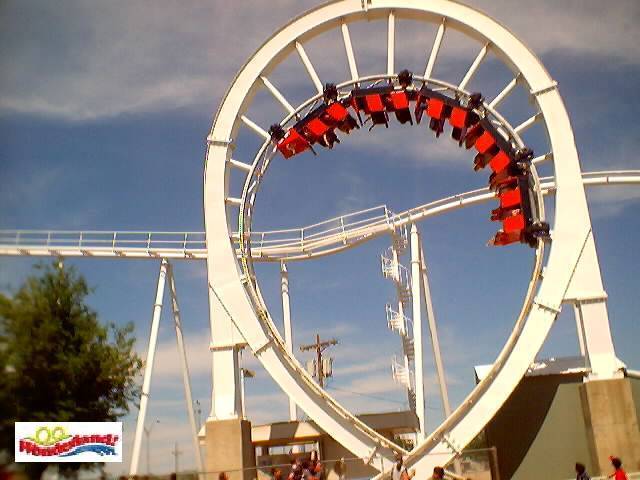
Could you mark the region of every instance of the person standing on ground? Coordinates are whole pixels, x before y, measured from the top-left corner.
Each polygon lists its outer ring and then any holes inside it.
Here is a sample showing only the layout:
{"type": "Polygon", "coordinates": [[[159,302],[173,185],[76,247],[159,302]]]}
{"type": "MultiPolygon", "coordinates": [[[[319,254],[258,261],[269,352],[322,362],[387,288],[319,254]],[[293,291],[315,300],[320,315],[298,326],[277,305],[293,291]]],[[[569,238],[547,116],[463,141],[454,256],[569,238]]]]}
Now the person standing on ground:
{"type": "Polygon", "coordinates": [[[272,467],[271,470],[272,479],[275,480],[283,480],[283,476],[282,472],[279,468],[275,467],[272,467]]]}
{"type": "Polygon", "coordinates": [[[323,472],[322,464],[319,459],[319,455],[317,450],[313,450],[310,455],[309,466],[309,472],[311,476],[314,480],[320,480],[322,476],[322,470],[323,472]]]}
{"type": "Polygon", "coordinates": [[[590,480],[590,478],[586,471],[586,466],[580,463],[576,463],[575,465],[575,469],[577,476],[576,475],[576,480],[590,480]]]}
{"type": "Polygon", "coordinates": [[[395,457],[396,461],[392,469],[392,480],[408,480],[412,479],[415,474],[415,470],[408,472],[406,467],[403,463],[403,458],[400,453],[396,453],[395,457]]]}
{"type": "Polygon", "coordinates": [[[346,463],[344,457],[340,458],[342,459],[336,461],[334,465],[333,469],[339,480],[345,480],[347,471],[346,463]]]}
{"type": "Polygon", "coordinates": [[[431,477],[432,480],[441,480],[445,478],[445,472],[443,467],[435,466],[437,467],[434,467],[433,473],[431,477]]]}
{"type": "Polygon", "coordinates": [[[303,473],[303,468],[299,458],[291,457],[291,463],[290,472],[287,478],[289,480],[301,480],[303,473]]]}
{"type": "Polygon", "coordinates": [[[613,456],[609,457],[611,463],[615,470],[612,474],[608,475],[608,478],[612,478],[615,480],[628,480],[628,478],[625,471],[623,470],[622,465],[620,458],[613,456]]]}

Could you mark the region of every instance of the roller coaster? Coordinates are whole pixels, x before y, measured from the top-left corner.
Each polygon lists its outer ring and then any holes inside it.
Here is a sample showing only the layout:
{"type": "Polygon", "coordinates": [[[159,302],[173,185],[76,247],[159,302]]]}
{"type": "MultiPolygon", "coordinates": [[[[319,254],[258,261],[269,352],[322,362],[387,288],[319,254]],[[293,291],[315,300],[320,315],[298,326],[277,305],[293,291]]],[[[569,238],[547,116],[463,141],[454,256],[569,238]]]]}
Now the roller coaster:
{"type": "MultiPolygon", "coordinates": [[[[617,378],[626,368],[615,356],[609,330],[606,304],[584,187],[640,184],[640,170],[582,173],[571,127],[557,84],[538,59],[512,32],[484,13],[451,0],[335,0],[308,11],[278,30],[251,56],[233,80],[217,112],[207,140],[204,198],[206,232],[74,231],[0,230],[0,255],[165,259],[207,261],[214,366],[212,418],[237,416],[237,349],[248,347],[281,388],[322,429],[357,456],[366,457],[381,476],[390,469],[396,453],[406,454],[408,467],[416,469],[418,477],[427,478],[434,466],[449,464],[496,414],[533,362],[563,304],[571,301],[579,307],[584,325],[584,341],[593,379],[617,378]],[[343,252],[386,234],[396,238],[411,230],[412,258],[417,260],[410,279],[419,285],[421,257],[416,223],[430,217],[497,200],[499,204],[490,215],[501,227],[489,242],[496,247],[520,243],[535,250],[528,287],[512,331],[490,371],[456,409],[430,435],[423,431],[416,447],[408,452],[358,419],[316,383],[291,352],[291,345],[282,337],[263,299],[254,267],[254,263],[304,261],[343,252]],[[487,186],[434,201],[395,214],[384,204],[303,227],[254,232],[252,221],[260,190],[274,162],[297,162],[303,156],[340,148],[350,135],[372,135],[395,120],[440,135],[450,128],[453,140],[475,153],[470,169],[491,171],[487,186]],[[374,21],[386,22],[386,69],[375,75],[360,76],[349,27],[374,21]],[[435,38],[420,74],[396,66],[396,23],[405,20],[435,27],[435,38]],[[479,51],[462,77],[455,84],[434,77],[434,71],[446,33],[452,29],[477,43],[479,51]],[[333,78],[323,84],[304,46],[327,31],[342,41],[346,58],[345,78],[333,78]],[[312,95],[295,108],[269,78],[289,56],[298,58],[309,77],[312,95]],[[490,54],[505,65],[513,75],[497,93],[469,90],[479,67],[490,54]],[[513,125],[499,107],[517,89],[523,89],[535,110],[528,119],[513,125]],[[266,91],[285,114],[262,126],[250,117],[256,93],[266,91]],[[534,125],[541,125],[548,139],[548,149],[538,156],[526,145],[522,135],[534,125]],[[251,162],[235,158],[241,131],[255,134],[261,143],[251,162]],[[547,224],[544,201],[545,195],[555,195],[553,223],[547,224]],[[554,170],[552,176],[540,177],[537,170],[542,164],[554,170]],[[240,174],[242,182],[229,181],[240,174]]],[[[140,410],[131,473],[135,475],[147,400],[140,410]]],[[[400,266],[395,258],[387,265],[390,277],[400,283],[400,266]]],[[[415,412],[423,419],[424,397],[416,385],[415,412]]],[[[423,375],[416,359],[416,378],[423,375]]]]}

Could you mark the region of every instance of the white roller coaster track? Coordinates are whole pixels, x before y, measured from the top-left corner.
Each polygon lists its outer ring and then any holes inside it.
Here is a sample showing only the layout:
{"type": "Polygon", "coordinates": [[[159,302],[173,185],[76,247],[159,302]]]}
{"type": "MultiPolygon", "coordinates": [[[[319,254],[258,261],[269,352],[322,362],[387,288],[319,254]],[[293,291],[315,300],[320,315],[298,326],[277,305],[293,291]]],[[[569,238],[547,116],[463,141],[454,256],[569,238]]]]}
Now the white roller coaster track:
{"type": "Polygon", "coordinates": [[[393,450],[408,454],[406,463],[417,470],[418,477],[428,477],[434,465],[446,464],[479,433],[508,397],[538,353],[573,282],[575,271],[591,273],[591,283],[601,290],[601,282],[583,185],[639,183],[639,172],[595,172],[582,178],[571,126],[557,86],[536,56],[502,25],[477,10],[450,0],[336,0],[318,7],[291,21],[268,39],[239,71],[222,101],[208,138],[204,195],[206,243],[189,233],[177,239],[162,239],[172,233],[146,234],[146,244],[139,245],[139,232],[131,232],[131,243],[126,243],[126,232],[111,232],[110,245],[92,243],[101,232],[86,232],[70,244],[52,244],[60,232],[50,233],[45,240],[28,245],[29,231],[13,231],[15,242],[1,241],[0,253],[11,255],[68,255],[198,259],[207,257],[212,322],[230,321],[273,378],[323,430],[359,457],[371,457],[373,467],[384,472],[393,462],[393,450]],[[424,75],[415,78],[466,95],[465,88],[489,51],[496,54],[514,73],[514,79],[485,107],[516,146],[523,146],[519,134],[535,123],[543,123],[551,148],[539,161],[553,161],[554,177],[537,181],[538,206],[543,209],[542,192],[556,191],[552,246],[546,261],[544,278],[540,274],[545,259],[543,242],[539,242],[528,291],[512,332],[489,373],[437,430],[408,453],[358,420],[322,389],[314,381],[288,351],[269,315],[251,270],[253,261],[303,260],[337,252],[426,217],[490,200],[494,195],[485,188],[442,199],[395,215],[383,207],[353,214],[338,230],[330,221],[300,229],[259,233],[250,231],[250,216],[260,180],[270,161],[260,163],[271,141],[268,132],[245,115],[257,90],[265,87],[287,111],[282,126],[321,97],[322,83],[304,47],[304,42],[329,29],[341,30],[351,79],[337,86],[343,87],[367,81],[374,77],[360,77],[349,34],[349,23],[376,18],[388,20],[386,73],[374,78],[395,79],[395,21],[405,18],[438,24],[437,34],[426,64],[424,75]],[[457,87],[435,79],[431,76],[446,29],[454,29],[479,42],[479,53],[457,87]],[[298,55],[318,94],[295,109],[266,77],[291,52],[298,55]],[[514,128],[496,110],[517,84],[526,87],[538,112],[514,128]],[[246,127],[264,141],[252,165],[230,158],[240,127],[246,127]],[[246,174],[243,198],[231,196],[229,190],[231,168],[246,174]],[[235,218],[240,218],[238,233],[232,226],[235,218]],[[256,178],[256,190],[251,193],[251,179],[256,178]]]}
{"type": "MultiPolygon", "coordinates": [[[[440,26],[423,76],[427,82],[436,83],[431,76],[445,28],[453,28],[480,42],[481,50],[457,88],[462,92],[490,48],[515,73],[515,79],[487,107],[494,110],[517,82],[526,87],[539,111],[532,117],[510,131],[513,138],[536,122],[543,121],[549,139],[555,174],[556,205],[552,247],[546,263],[544,279],[539,275],[543,262],[542,245],[539,241],[533,273],[523,308],[512,333],[489,374],[447,420],[408,455],[407,463],[416,468],[418,477],[427,477],[434,465],[447,463],[485,426],[512,392],[541,347],[559,311],[576,271],[588,261],[597,262],[578,158],[569,119],[554,81],[537,58],[511,32],[481,12],[449,0],[345,0],[331,2],[314,9],[295,19],[268,39],[239,71],[222,102],[208,138],[205,177],[205,220],[208,243],[208,270],[212,319],[221,312],[219,303],[271,376],[321,428],[358,456],[378,456],[371,465],[383,471],[392,464],[392,450],[403,451],[364,425],[314,383],[298,362],[289,354],[267,311],[252,273],[251,238],[244,238],[250,231],[250,217],[257,189],[252,193],[251,178],[259,179],[266,171],[269,160],[261,163],[260,151],[251,165],[245,163],[241,170],[248,173],[242,198],[229,195],[229,170],[243,164],[232,160],[233,143],[241,126],[247,127],[264,140],[262,152],[268,147],[269,133],[245,115],[257,89],[266,87],[290,114],[281,124],[292,118],[293,110],[286,98],[264,79],[289,52],[297,52],[316,90],[321,93],[322,84],[302,44],[319,33],[333,28],[342,30],[352,83],[358,82],[357,66],[348,33],[348,23],[363,18],[388,18],[387,76],[394,76],[394,22],[399,18],[410,18],[436,23],[440,26]],[[239,265],[231,223],[238,213],[241,256],[239,265]]],[[[597,264],[587,268],[593,275],[593,285],[601,285],[597,264]]],[[[465,201],[453,198],[449,209],[465,201]]],[[[407,215],[406,221],[417,220],[407,215]]]]}
{"type": "MultiPolygon", "coordinates": [[[[486,202],[496,197],[487,187],[436,200],[399,213],[393,213],[386,204],[333,218],[308,226],[252,233],[252,256],[254,262],[302,261],[337,253],[391,232],[396,228],[457,209],[486,202]]],[[[68,231],[61,230],[0,230],[0,256],[42,256],[155,259],[206,260],[207,252],[204,232],[68,231]]],[[[583,182],[586,187],[601,186],[640,185],[640,170],[602,171],[582,173],[583,182]]],[[[544,177],[539,180],[543,195],[555,194],[555,184],[552,177],[544,177]]]]}

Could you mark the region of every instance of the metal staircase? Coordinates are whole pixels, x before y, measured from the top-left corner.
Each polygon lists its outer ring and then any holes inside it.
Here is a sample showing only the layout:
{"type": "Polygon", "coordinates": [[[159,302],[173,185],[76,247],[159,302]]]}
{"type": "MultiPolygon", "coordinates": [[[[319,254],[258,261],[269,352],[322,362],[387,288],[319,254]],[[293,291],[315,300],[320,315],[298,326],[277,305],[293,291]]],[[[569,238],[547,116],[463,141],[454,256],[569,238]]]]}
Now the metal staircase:
{"type": "Polygon", "coordinates": [[[406,386],[408,390],[412,390],[411,373],[410,369],[403,364],[398,361],[395,355],[392,362],[392,374],[394,381],[395,381],[406,386]]]}
{"type": "Polygon", "coordinates": [[[413,374],[410,365],[415,359],[415,350],[410,325],[411,321],[403,312],[410,308],[412,297],[410,272],[405,266],[401,264],[399,258],[407,249],[409,245],[406,227],[395,231],[392,235],[392,245],[381,256],[381,268],[384,278],[393,281],[396,288],[397,308],[390,303],[385,304],[385,310],[388,328],[399,335],[402,343],[402,358],[400,362],[395,355],[392,361],[392,376],[394,381],[406,387],[409,407],[414,412],[416,407],[416,400],[415,385],[412,378],[413,374]]]}
{"type": "MultiPolygon", "coordinates": [[[[394,247],[389,247],[384,254],[381,255],[381,267],[384,278],[394,281],[397,291],[398,298],[404,305],[408,306],[411,301],[411,280],[409,270],[397,260],[397,256],[401,254],[396,249],[397,254],[394,254],[394,247]]],[[[394,240],[396,237],[394,234],[394,240]]]]}
{"type": "Polygon", "coordinates": [[[408,325],[409,319],[404,315],[394,310],[391,304],[387,303],[385,306],[387,320],[387,324],[389,329],[396,332],[401,336],[406,336],[408,332],[408,325]]]}

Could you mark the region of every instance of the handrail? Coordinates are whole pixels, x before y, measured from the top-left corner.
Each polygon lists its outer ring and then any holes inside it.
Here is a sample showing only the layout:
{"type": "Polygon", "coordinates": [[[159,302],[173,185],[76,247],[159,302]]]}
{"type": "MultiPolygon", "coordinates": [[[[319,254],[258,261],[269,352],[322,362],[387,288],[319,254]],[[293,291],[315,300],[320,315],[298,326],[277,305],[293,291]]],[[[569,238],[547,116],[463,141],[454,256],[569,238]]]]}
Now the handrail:
{"type": "MultiPolygon", "coordinates": [[[[252,252],[254,261],[263,262],[303,260],[333,254],[430,216],[492,199],[495,195],[486,187],[439,199],[395,214],[384,204],[336,217],[303,227],[251,233],[252,252]],[[310,229],[331,224],[337,225],[318,232],[309,233],[310,229]],[[379,215],[362,218],[356,217],[379,210],[379,215]],[[276,238],[282,233],[295,233],[295,237],[276,238]],[[351,223],[343,221],[348,218],[353,219],[351,223]]],[[[0,255],[55,255],[60,250],[67,250],[64,255],[83,254],[126,254],[121,256],[154,257],[165,254],[174,258],[205,259],[207,251],[205,233],[192,231],[182,232],[161,231],[153,232],[135,230],[127,231],[14,229],[0,231],[0,255]]],[[[585,186],[607,185],[640,184],[640,170],[584,172],[582,176],[585,186]]],[[[546,195],[555,191],[554,177],[540,178],[541,188],[546,195]]]]}

